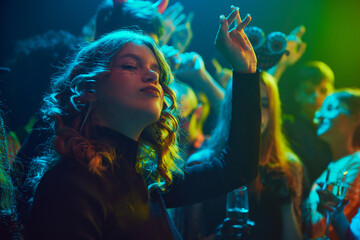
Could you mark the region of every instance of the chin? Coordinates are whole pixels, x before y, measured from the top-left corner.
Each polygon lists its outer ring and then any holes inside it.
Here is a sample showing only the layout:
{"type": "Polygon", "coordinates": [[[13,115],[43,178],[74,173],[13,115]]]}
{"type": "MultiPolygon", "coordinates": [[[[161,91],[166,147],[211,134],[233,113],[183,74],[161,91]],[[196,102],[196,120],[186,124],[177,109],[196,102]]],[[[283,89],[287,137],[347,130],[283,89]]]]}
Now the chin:
{"type": "Polygon", "coordinates": [[[323,126],[319,126],[317,130],[317,136],[321,137],[322,135],[323,137],[324,133],[325,135],[328,129],[327,128],[323,126]]]}
{"type": "Polygon", "coordinates": [[[331,128],[332,125],[330,121],[323,121],[320,123],[319,124],[317,128],[317,134],[318,136],[327,135],[327,134],[331,128]]]}
{"type": "Polygon", "coordinates": [[[325,142],[329,143],[329,139],[331,139],[331,135],[333,135],[329,132],[329,128],[324,129],[326,128],[322,129],[318,129],[317,134],[318,137],[325,142]]]}
{"type": "Polygon", "coordinates": [[[147,110],[143,112],[143,116],[142,116],[144,120],[145,120],[149,123],[147,124],[150,125],[154,123],[160,119],[160,116],[161,112],[159,111],[150,111],[150,109],[147,109],[147,110]]]}

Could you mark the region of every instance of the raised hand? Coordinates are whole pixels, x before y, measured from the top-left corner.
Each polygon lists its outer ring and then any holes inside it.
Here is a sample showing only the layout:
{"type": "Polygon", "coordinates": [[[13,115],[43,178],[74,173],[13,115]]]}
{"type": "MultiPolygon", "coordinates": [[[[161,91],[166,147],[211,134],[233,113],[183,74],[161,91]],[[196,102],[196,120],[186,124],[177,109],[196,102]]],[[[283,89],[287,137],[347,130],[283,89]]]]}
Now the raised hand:
{"type": "Polygon", "coordinates": [[[215,106],[215,105],[224,98],[224,91],[221,87],[212,77],[207,71],[202,57],[198,54],[194,52],[184,53],[178,55],[178,61],[177,68],[174,72],[175,76],[180,80],[190,85],[195,91],[199,91],[205,93],[209,100],[211,105],[215,106]]]}
{"type": "Polygon", "coordinates": [[[162,45],[161,48],[161,50],[168,61],[172,70],[172,71],[176,71],[179,68],[181,60],[179,56],[180,54],[178,50],[172,46],[166,45],[162,45]]]}
{"type": "Polygon", "coordinates": [[[342,200],[337,197],[331,192],[327,190],[322,190],[323,183],[319,183],[317,184],[321,187],[315,191],[319,194],[318,195],[320,200],[317,207],[317,211],[323,214],[324,215],[326,215],[326,211],[330,212],[330,217],[333,213],[338,212],[342,212],[344,208],[348,203],[349,202],[346,198],[342,200]]]}
{"type": "Polygon", "coordinates": [[[229,81],[232,77],[232,73],[231,69],[225,68],[221,66],[217,59],[213,58],[211,61],[215,69],[216,73],[216,78],[220,85],[225,89],[229,81]]]}
{"type": "Polygon", "coordinates": [[[178,26],[185,20],[186,16],[182,12],[184,8],[182,4],[180,2],[176,2],[176,3],[166,9],[162,15],[163,17],[164,32],[162,36],[159,40],[159,45],[163,45],[167,44],[172,35],[177,27],[178,26]]]}
{"type": "Polygon", "coordinates": [[[276,65],[268,70],[267,72],[274,76],[277,81],[279,81],[284,71],[290,66],[294,65],[302,56],[305,52],[307,44],[301,41],[303,40],[301,39],[305,32],[305,27],[302,25],[297,27],[293,30],[290,33],[287,37],[287,43],[286,52],[281,58],[277,65],[276,65]]]}
{"type": "Polygon", "coordinates": [[[220,16],[220,27],[215,40],[215,45],[219,52],[222,54],[232,67],[234,71],[245,73],[252,73],[256,72],[256,68],[257,62],[256,56],[251,44],[243,29],[251,22],[251,17],[248,13],[244,20],[241,20],[239,12],[239,8],[232,7],[232,11],[227,18],[223,15],[220,16]],[[234,27],[229,31],[229,27],[234,21],[234,27]]]}
{"type": "Polygon", "coordinates": [[[290,66],[294,64],[301,58],[304,53],[306,49],[306,43],[302,42],[302,39],[301,39],[305,32],[306,31],[304,26],[302,25],[297,27],[293,30],[290,33],[287,37],[288,41],[287,42],[287,46],[286,50],[288,53],[283,55],[279,63],[286,66],[290,66]]]}
{"type": "Polygon", "coordinates": [[[178,26],[173,33],[171,37],[171,44],[181,52],[185,52],[186,49],[190,43],[192,39],[193,35],[191,24],[194,14],[192,11],[191,13],[189,13],[184,23],[178,26]]]}
{"type": "Polygon", "coordinates": [[[176,77],[192,86],[195,84],[196,85],[201,84],[203,83],[197,83],[197,82],[202,80],[202,75],[205,70],[206,72],[205,65],[203,59],[198,53],[192,52],[186,52],[188,53],[183,53],[179,55],[180,61],[181,62],[178,68],[174,73],[175,73],[176,77]]]}

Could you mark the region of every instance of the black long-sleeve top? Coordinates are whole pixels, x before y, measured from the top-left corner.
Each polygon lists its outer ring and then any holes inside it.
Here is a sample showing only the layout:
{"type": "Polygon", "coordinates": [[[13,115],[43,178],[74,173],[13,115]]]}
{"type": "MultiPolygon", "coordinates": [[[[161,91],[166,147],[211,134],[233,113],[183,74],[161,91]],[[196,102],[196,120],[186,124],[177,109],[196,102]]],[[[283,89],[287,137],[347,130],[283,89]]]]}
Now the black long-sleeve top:
{"type": "Polygon", "coordinates": [[[260,133],[260,103],[259,74],[242,74],[234,73],[232,109],[232,117],[228,147],[220,157],[209,162],[184,169],[184,177],[176,178],[168,190],[163,192],[156,188],[149,191],[148,186],[143,177],[135,171],[136,158],[139,147],[138,143],[115,131],[101,127],[94,132],[94,138],[112,143],[118,156],[113,165],[100,176],[90,172],[88,168],[71,159],[65,158],[43,176],[37,189],[27,227],[27,239],[75,239],[79,240],[112,239],[182,239],[170,219],[166,211],[166,207],[176,207],[195,202],[230,191],[253,180],[257,176],[258,168],[260,133]]]}

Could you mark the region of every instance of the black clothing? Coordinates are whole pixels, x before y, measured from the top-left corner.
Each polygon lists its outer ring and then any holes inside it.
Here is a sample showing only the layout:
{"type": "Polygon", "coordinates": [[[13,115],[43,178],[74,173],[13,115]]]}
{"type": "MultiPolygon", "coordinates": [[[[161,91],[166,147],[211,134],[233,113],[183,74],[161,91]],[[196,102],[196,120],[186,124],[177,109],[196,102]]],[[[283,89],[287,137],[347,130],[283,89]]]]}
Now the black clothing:
{"type": "Polygon", "coordinates": [[[225,193],[249,182],[257,176],[258,168],[260,132],[260,105],[259,74],[240,74],[234,73],[233,113],[229,139],[229,146],[219,158],[207,163],[186,168],[184,172],[184,177],[176,177],[167,192],[161,192],[158,188],[148,189],[148,185],[142,176],[136,172],[135,165],[138,148],[138,143],[112,130],[102,127],[97,127],[92,138],[110,143],[114,146],[117,156],[113,165],[104,172],[101,177],[91,172],[87,168],[76,161],[65,157],[55,166],[44,175],[37,189],[28,224],[27,239],[69,239],[137,239],[181,239],[166,211],[166,207],[175,207],[196,202],[206,198],[225,193]],[[242,155],[241,159],[235,157],[242,155]],[[232,146],[237,146],[235,150],[232,146]]]}
{"type": "Polygon", "coordinates": [[[325,170],[332,159],[332,156],[330,148],[327,143],[326,143],[319,138],[316,133],[316,126],[303,117],[299,115],[290,116],[288,114],[284,119],[283,124],[283,128],[286,136],[290,144],[291,148],[296,154],[302,162],[304,166],[304,174],[306,181],[304,184],[304,192],[303,197],[306,198],[310,190],[312,184],[321,174],[325,170]]]}

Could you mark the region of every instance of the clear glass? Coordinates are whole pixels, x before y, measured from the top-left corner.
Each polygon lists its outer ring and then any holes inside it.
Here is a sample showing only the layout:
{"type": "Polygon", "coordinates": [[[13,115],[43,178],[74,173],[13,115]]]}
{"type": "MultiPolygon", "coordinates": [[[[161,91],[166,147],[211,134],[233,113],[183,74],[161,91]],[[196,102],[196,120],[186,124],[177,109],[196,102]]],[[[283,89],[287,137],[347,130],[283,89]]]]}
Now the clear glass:
{"type": "Polygon", "coordinates": [[[340,199],[342,199],[345,197],[347,188],[346,179],[348,173],[349,172],[345,170],[331,169],[327,169],[325,182],[323,186],[323,190],[327,190],[331,192],[340,199]]]}
{"type": "MultiPolygon", "coordinates": [[[[326,177],[325,182],[323,186],[323,190],[327,190],[331,192],[341,200],[345,198],[347,186],[346,181],[346,177],[348,173],[349,172],[345,170],[331,169],[327,169],[326,172],[326,177]]],[[[325,234],[323,238],[321,238],[325,240],[329,239],[328,236],[329,227],[330,223],[330,213],[326,211],[326,221],[325,234]]]]}
{"type": "Polygon", "coordinates": [[[241,187],[227,194],[227,217],[229,218],[236,219],[242,222],[246,223],[248,219],[249,205],[248,198],[247,189],[246,185],[241,187]]]}

